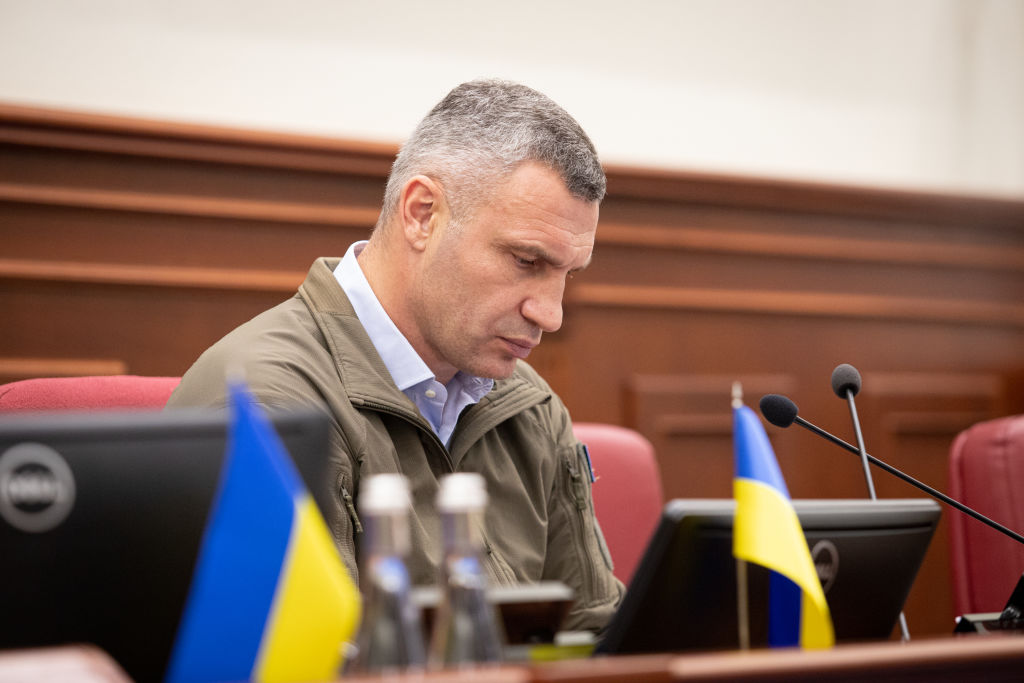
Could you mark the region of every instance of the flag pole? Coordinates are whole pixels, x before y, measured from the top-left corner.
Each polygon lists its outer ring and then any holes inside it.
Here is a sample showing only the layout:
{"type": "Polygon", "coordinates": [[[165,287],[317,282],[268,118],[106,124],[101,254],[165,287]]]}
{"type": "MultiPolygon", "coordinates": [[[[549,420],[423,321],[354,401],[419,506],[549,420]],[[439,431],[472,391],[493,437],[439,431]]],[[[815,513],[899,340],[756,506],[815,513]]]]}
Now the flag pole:
{"type": "MultiPolygon", "coordinates": [[[[749,602],[747,568],[747,561],[736,558],[737,602],[737,617],[739,650],[750,650],[749,611],[749,602]]],[[[732,408],[735,410],[742,406],[742,385],[737,381],[732,384],[732,408]]]]}
{"type": "Polygon", "coordinates": [[[747,581],[747,563],[743,560],[737,559],[736,564],[737,586],[737,609],[739,650],[750,650],[749,615],[747,581]]]}

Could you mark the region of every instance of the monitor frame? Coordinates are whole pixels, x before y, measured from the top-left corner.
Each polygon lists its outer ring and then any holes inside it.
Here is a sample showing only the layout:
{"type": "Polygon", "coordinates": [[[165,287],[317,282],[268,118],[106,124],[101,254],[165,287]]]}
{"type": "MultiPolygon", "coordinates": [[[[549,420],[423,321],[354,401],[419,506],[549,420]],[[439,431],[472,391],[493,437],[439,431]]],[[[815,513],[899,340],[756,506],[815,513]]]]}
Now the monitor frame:
{"type": "MultiPolygon", "coordinates": [[[[739,646],[737,607],[736,562],[730,551],[735,504],[732,499],[676,499],[668,502],[621,604],[595,648],[598,654],[734,649],[739,646]]],[[[939,504],[927,498],[875,500],[822,499],[792,501],[813,555],[832,614],[837,642],[852,642],[889,638],[931,541],[940,516],[939,504]],[[903,540],[883,549],[880,540],[903,540]]],[[[758,648],[767,644],[767,589],[769,572],[762,567],[747,563],[751,645],[758,648]]]]}

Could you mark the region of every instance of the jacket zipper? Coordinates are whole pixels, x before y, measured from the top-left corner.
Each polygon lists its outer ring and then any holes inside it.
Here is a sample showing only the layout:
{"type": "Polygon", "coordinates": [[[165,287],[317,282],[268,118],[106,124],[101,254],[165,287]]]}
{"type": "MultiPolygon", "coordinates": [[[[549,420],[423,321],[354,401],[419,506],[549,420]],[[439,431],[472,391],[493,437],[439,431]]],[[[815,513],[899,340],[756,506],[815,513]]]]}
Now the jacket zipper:
{"type": "Polygon", "coordinates": [[[566,466],[570,479],[570,487],[573,500],[575,504],[577,525],[580,535],[580,543],[577,549],[580,558],[580,564],[584,571],[584,576],[588,594],[594,595],[596,587],[590,558],[586,557],[587,536],[586,515],[587,511],[585,497],[582,488],[585,484],[579,472],[573,465],[571,459],[566,458],[566,466]]]}
{"type": "Polygon", "coordinates": [[[448,450],[435,433],[430,428],[424,429],[423,423],[408,413],[394,409],[390,406],[364,399],[362,403],[364,407],[402,419],[418,429],[422,433],[427,433],[444,457],[448,465],[451,472],[455,472],[454,463],[448,450]]]}
{"type": "Polygon", "coordinates": [[[347,513],[348,513],[353,524],[354,533],[362,533],[363,529],[354,502],[353,497],[344,485],[340,485],[340,490],[341,494],[347,513]]]}

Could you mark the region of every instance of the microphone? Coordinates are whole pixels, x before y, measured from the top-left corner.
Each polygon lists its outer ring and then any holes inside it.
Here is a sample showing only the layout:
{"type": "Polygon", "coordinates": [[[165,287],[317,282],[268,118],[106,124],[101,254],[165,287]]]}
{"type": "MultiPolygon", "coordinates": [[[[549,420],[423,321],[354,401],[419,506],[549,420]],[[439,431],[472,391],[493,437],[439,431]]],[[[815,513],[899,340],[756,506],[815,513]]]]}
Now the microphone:
{"type": "MultiPolygon", "coordinates": [[[[832,373],[831,380],[832,389],[837,396],[847,401],[849,408],[855,432],[859,453],[870,498],[873,502],[877,499],[858,415],[854,397],[861,389],[861,377],[859,372],[851,365],[843,363],[836,367],[832,373]]],[[[903,642],[911,640],[904,612],[901,610],[898,617],[903,642]]]]}
{"type": "MultiPolygon", "coordinates": [[[[862,454],[857,448],[800,417],[797,405],[790,398],[776,394],[769,394],[762,397],[759,404],[762,413],[769,422],[777,427],[788,428],[794,422],[833,443],[855,454],[862,454]]],[[[864,455],[870,463],[884,470],[917,488],[934,498],[974,518],[1020,543],[1024,544],[1024,536],[1015,532],[927,485],[865,452],[864,455]]]]}
{"type": "Polygon", "coordinates": [[[836,367],[833,372],[831,379],[831,384],[834,392],[841,398],[846,398],[847,392],[855,396],[860,391],[861,385],[861,377],[858,371],[853,366],[844,363],[836,367]]]}
{"type": "Polygon", "coordinates": [[[861,385],[861,377],[857,369],[848,364],[841,364],[834,369],[831,379],[831,384],[834,392],[841,398],[847,400],[851,414],[858,446],[869,494],[871,500],[877,499],[864,444],[863,438],[855,403],[854,396],[859,392],[861,385]]]}

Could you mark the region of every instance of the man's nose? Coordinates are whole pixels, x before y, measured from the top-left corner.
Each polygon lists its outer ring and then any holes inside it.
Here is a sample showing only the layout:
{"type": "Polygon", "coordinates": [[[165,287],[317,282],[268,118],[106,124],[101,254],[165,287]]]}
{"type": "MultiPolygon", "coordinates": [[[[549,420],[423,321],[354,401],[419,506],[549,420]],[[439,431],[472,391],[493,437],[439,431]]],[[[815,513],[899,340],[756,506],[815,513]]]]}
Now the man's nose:
{"type": "Polygon", "coordinates": [[[544,332],[555,332],[561,327],[563,316],[562,302],[564,291],[564,283],[558,281],[557,285],[553,283],[546,283],[524,300],[522,307],[522,315],[544,332]]]}

